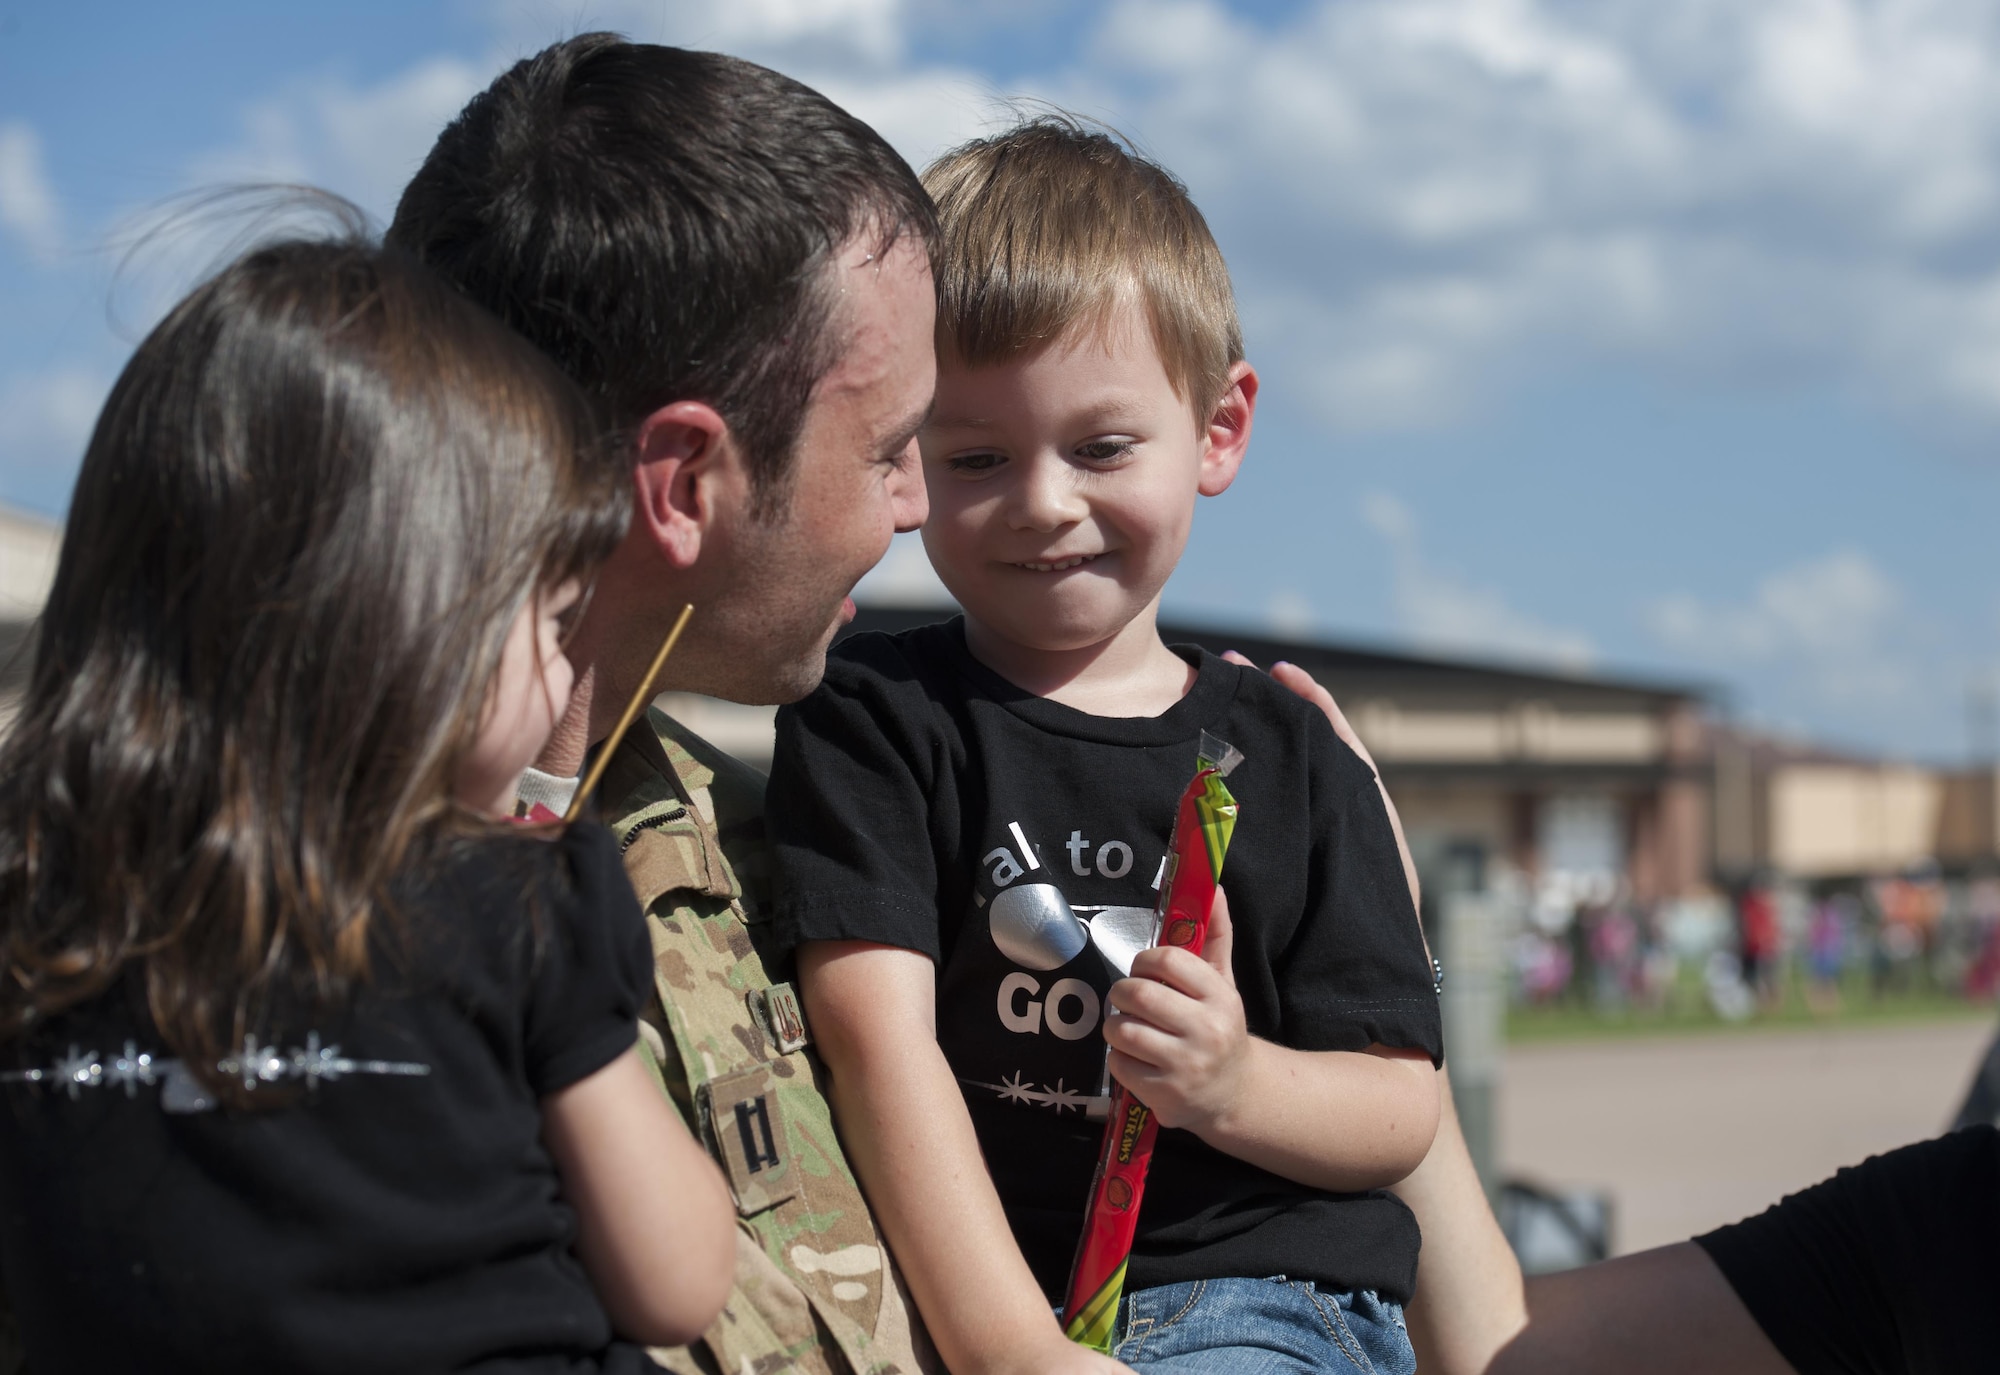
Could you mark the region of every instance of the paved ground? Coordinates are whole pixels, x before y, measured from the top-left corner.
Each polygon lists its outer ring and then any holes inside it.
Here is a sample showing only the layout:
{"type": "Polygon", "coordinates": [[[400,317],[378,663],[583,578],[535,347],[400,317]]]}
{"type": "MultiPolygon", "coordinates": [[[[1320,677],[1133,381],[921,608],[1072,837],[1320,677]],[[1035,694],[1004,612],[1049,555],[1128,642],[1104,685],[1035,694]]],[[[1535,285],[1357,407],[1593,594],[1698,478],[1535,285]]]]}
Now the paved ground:
{"type": "Polygon", "coordinates": [[[1533,1045],[1508,1049],[1498,1107],[1503,1172],[1557,1188],[1611,1189],[1617,1211],[1615,1246],[1620,1253],[1681,1239],[1751,1213],[1872,1153],[1936,1134],[1956,1109],[1994,1025],[1980,1020],[1908,1026],[1756,1031],[1533,1045]]]}

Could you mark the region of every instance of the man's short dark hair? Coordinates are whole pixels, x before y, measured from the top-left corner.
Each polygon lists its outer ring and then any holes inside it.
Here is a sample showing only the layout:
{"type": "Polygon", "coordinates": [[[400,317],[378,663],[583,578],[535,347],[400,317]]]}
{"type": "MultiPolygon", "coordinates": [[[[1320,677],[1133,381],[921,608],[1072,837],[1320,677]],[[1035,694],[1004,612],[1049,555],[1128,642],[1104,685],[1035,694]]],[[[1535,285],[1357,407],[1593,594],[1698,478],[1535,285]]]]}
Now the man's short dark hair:
{"type": "Polygon", "coordinates": [[[743,447],[759,510],[781,506],[797,438],[815,385],[838,358],[827,269],[837,248],[862,232],[879,233],[878,254],[908,231],[935,246],[936,212],[912,170],[876,132],[810,88],[757,64],[718,54],[630,43],[614,34],[593,32],[556,44],[505,72],[445,129],[398,205],[387,239],[420,257],[541,347],[598,402],[609,425],[628,428],[670,401],[699,400],[716,408],[743,447]]]}

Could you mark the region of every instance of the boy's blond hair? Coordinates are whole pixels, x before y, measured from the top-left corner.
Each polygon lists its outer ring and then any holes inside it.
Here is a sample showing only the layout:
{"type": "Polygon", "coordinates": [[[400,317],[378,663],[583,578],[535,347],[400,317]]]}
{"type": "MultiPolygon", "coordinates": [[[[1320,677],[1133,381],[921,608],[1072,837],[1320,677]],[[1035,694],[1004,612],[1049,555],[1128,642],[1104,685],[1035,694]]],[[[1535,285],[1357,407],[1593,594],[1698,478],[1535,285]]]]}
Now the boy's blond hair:
{"type": "Polygon", "coordinates": [[[1176,391],[1202,420],[1227,389],[1229,369],[1245,355],[1227,268],[1204,219],[1179,180],[1114,137],[1063,113],[1049,113],[1028,120],[1004,133],[964,144],[934,161],[922,179],[938,206],[943,236],[936,263],[939,343],[968,368],[1002,363],[1051,343],[1076,326],[1104,328],[1116,306],[1137,300],[1147,311],[1156,348],[1176,391]]]}

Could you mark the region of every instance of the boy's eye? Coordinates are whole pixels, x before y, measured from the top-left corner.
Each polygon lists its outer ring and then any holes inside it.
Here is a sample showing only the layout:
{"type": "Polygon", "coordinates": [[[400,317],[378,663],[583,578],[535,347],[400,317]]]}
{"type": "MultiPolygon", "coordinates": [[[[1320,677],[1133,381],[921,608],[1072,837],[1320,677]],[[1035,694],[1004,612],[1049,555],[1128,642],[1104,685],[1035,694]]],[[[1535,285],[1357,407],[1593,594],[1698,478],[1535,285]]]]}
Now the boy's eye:
{"type": "Polygon", "coordinates": [[[1090,441],[1078,446],[1075,452],[1078,457],[1091,461],[1103,463],[1115,461],[1129,456],[1135,447],[1133,441],[1121,439],[1101,439],[1090,441]]]}
{"type": "Polygon", "coordinates": [[[969,453],[954,455],[946,460],[946,467],[952,471],[968,473],[983,473],[993,470],[1005,462],[1004,456],[987,450],[969,453]]]}

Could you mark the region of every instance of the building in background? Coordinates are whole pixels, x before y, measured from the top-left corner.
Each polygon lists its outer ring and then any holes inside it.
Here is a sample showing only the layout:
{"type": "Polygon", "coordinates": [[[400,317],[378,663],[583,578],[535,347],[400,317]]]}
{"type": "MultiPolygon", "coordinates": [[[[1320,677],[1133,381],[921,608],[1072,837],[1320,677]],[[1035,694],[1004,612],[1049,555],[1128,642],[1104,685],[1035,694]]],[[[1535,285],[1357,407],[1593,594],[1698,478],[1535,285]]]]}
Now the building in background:
{"type": "Polygon", "coordinates": [[[1604,903],[1621,896],[1646,903],[1689,896],[1707,884],[1712,864],[1704,694],[1697,688],[1583,674],[1537,671],[1453,658],[1250,636],[1203,626],[1170,623],[1162,629],[1169,640],[1239,650],[1260,664],[1284,658],[1304,668],[1333,693],[1369,750],[1396,801],[1428,889],[1438,892],[1520,886],[1555,904],[1604,903]]]}
{"type": "Polygon", "coordinates": [[[27,636],[45,601],[53,581],[62,526],[45,518],[0,505],[0,725],[12,719],[27,677],[27,636]]]}
{"type": "Polygon", "coordinates": [[[2000,765],[1988,763],[1943,773],[1938,826],[1937,859],[1946,869],[1959,872],[1978,872],[2000,868],[2000,765]]]}
{"type": "Polygon", "coordinates": [[[1832,750],[1797,740],[1719,727],[1712,729],[1716,875],[1724,883],[1738,883],[1765,876],[1817,884],[1938,869],[1959,874],[1984,872],[2000,857],[2000,773],[1993,766],[1944,768],[1832,750]]]}
{"type": "MultiPolygon", "coordinates": [[[[1169,643],[1195,643],[1216,652],[1235,648],[1261,664],[1284,658],[1305,668],[1335,693],[1393,791],[1420,864],[1449,886],[1485,887],[1503,872],[1591,897],[1624,889],[1646,901],[1683,895],[1705,884],[1711,867],[1703,692],[1694,688],[1544,672],[1248,634],[1171,620],[1161,626],[1169,643]]],[[[665,705],[697,732],[752,763],[769,761],[772,709],[737,707],[682,695],[665,705]]],[[[864,607],[849,631],[906,629],[950,614],[941,610],[864,607]]]]}

